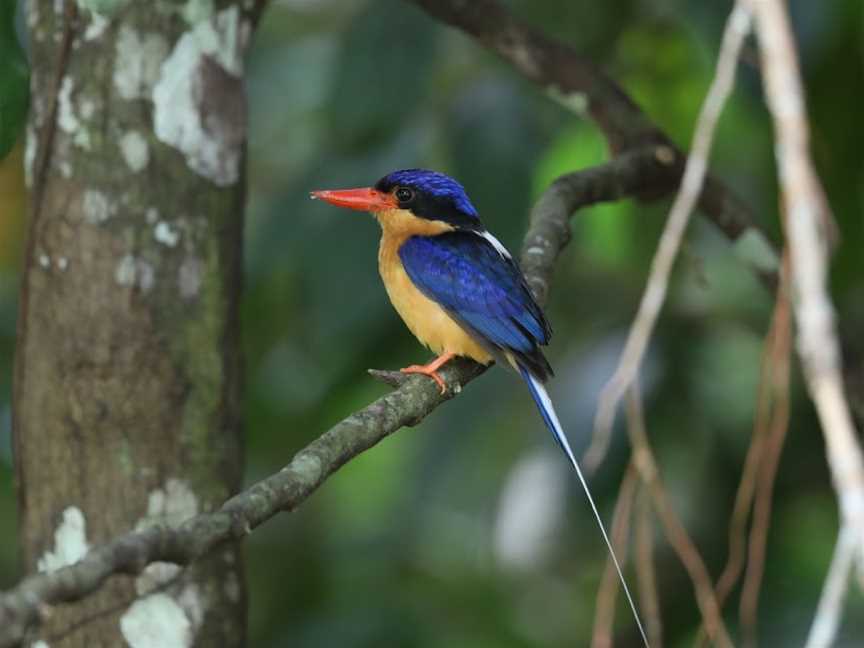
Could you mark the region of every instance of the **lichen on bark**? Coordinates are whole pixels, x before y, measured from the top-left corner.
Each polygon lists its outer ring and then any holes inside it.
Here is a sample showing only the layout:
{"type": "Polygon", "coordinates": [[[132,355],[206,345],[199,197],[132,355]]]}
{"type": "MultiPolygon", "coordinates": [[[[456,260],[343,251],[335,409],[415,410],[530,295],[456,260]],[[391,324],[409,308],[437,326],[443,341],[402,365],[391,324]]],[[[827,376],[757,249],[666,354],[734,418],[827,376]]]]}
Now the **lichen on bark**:
{"type": "MultiPolygon", "coordinates": [[[[158,83],[172,48],[196,28],[176,16],[184,8],[105,0],[65,3],[59,13],[52,0],[34,0],[30,9],[34,97],[29,126],[33,201],[20,313],[14,412],[14,429],[22,554],[27,572],[53,547],[55,532],[70,506],[87,518],[87,542],[98,542],[134,529],[147,514],[149,499],[173,480],[183,480],[202,511],[213,510],[240,487],[242,464],[239,406],[240,363],[237,312],[241,258],[244,182],[239,170],[231,182],[218,183],[190,166],[182,152],[160,140],[154,129],[153,87],[158,83]],[[132,40],[144,46],[132,57],[127,50],[132,40]]],[[[189,619],[190,645],[242,646],[245,632],[245,594],[239,552],[232,544],[230,564],[216,555],[189,568],[162,593],[177,600],[180,611],[200,610],[200,619],[189,619]],[[223,585],[228,575],[236,586],[229,593],[223,585]]],[[[113,579],[96,597],[54,611],[41,636],[60,635],[75,622],[110,609],[63,639],[67,646],[124,645],[120,619],[137,596],[133,579],[113,579]]],[[[243,109],[221,115],[228,122],[234,139],[218,142],[241,166],[246,127],[243,109]]],[[[217,85],[196,109],[203,112],[209,102],[243,106],[242,83],[217,85]]],[[[208,3],[211,13],[191,12],[199,24],[226,10],[242,19],[241,3],[208,3]]],[[[215,134],[202,130],[200,147],[215,134]]]]}

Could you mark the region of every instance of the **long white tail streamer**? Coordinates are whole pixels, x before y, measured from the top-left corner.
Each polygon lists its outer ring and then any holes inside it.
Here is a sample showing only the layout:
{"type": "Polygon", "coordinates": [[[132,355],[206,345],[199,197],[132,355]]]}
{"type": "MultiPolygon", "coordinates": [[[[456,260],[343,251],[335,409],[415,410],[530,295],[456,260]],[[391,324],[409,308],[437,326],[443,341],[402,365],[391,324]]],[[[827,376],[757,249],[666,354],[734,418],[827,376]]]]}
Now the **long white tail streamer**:
{"type": "Polygon", "coordinates": [[[628,587],[616,555],[586,481],[567,439],[547,391],[543,383],[533,376],[524,367],[519,367],[520,372],[528,386],[532,396],[547,426],[575,469],[602,534],[613,562],[643,641],[646,648],[650,648],[646,633],[644,629],[633,598],[628,587]]]}

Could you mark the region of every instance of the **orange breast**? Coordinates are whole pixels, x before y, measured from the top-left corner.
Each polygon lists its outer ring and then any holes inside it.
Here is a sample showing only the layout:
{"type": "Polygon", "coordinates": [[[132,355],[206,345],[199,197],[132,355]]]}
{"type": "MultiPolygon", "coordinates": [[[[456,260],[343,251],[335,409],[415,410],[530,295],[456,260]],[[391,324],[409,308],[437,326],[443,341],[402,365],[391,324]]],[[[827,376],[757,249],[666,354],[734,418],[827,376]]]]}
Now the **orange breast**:
{"type": "Polygon", "coordinates": [[[468,357],[484,364],[491,362],[492,356],[480,345],[438,304],[424,295],[413,283],[405,271],[398,253],[399,247],[412,235],[434,235],[453,230],[450,225],[439,221],[431,221],[418,218],[403,210],[393,210],[375,214],[382,226],[382,237],[379,249],[379,271],[391,302],[405,323],[418,340],[437,354],[450,353],[468,357]]]}

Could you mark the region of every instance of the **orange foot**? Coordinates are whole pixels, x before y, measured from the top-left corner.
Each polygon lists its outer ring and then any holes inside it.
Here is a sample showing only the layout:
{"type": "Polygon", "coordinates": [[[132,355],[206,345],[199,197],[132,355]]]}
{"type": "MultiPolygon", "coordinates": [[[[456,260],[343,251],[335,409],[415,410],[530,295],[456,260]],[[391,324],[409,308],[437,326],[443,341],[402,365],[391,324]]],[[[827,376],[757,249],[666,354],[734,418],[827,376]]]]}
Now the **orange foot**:
{"type": "Polygon", "coordinates": [[[421,374],[432,378],[438,385],[442,395],[446,392],[447,385],[437,372],[437,370],[457,354],[448,352],[443,354],[427,365],[413,365],[399,370],[403,373],[412,374],[421,374]]]}

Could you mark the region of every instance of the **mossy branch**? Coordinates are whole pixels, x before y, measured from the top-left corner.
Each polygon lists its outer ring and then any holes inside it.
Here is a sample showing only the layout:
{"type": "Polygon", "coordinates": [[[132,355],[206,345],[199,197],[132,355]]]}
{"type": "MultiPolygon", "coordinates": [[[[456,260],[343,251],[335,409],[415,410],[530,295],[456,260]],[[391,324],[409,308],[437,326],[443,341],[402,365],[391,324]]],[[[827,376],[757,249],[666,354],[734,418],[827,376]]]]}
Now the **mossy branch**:
{"type": "MultiPolygon", "coordinates": [[[[390,372],[375,372],[388,383],[398,385],[396,389],[342,420],[295,455],[287,466],[225,502],[218,510],[196,516],[175,527],[160,525],[126,534],[91,550],[81,561],[56,571],[28,576],[12,589],[0,595],[0,648],[16,646],[50,613],[52,606],[79,600],[98,590],[109,577],[119,574],[134,576],[156,561],[187,565],[221,544],[240,539],[277,514],[294,510],[340,467],[402,427],[416,425],[441,404],[458,394],[463,386],[484,372],[485,368],[469,360],[458,359],[448,364],[440,373],[450,387],[442,396],[433,381],[421,376],[397,376],[390,372]]],[[[522,265],[539,299],[545,301],[555,260],[570,238],[569,216],[581,207],[626,196],[639,196],[661,184],[675,186],[680,168],[663,148],[650,147],[619,156],[604,165],[559,177],[536,204],[524,242],[522,265]]]]}

